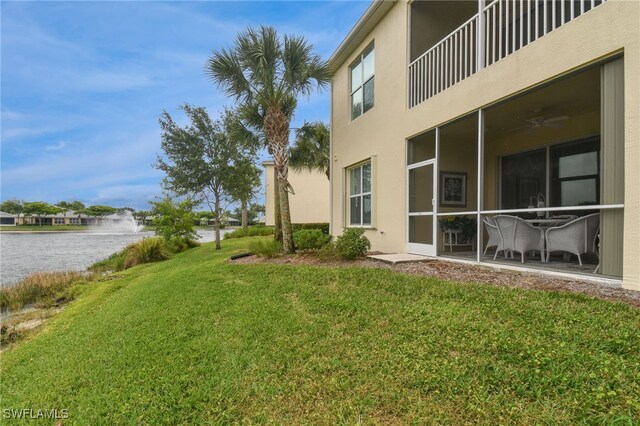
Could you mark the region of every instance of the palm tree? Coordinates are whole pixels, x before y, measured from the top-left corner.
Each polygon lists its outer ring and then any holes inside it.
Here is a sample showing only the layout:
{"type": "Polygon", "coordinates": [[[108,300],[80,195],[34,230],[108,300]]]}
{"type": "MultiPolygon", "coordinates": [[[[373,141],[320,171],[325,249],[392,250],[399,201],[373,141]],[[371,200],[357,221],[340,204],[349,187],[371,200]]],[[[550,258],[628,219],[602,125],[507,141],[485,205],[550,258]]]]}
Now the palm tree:
{"type": "Polygon", "coordinates": [[[290,150],[290,163],[292,168],[298,171],[303,170],[324,172],[329,180],[330,178],[330,161],[329,157],[330,153],[330,135],[329,126],[322,122],[305,123],[302,127],[296,130],[296,138],[293,146],[290,150]]]}
{"type": "Polygon", "coordinates": [[[320,90],[326,87],[330,80],[330,71],[328,63],[312,52],[313,48],[303,37],[286,35],[281,40],[273,27],[263,26],[258,29],[249,28],[239,34],[232,48],[214,52],[207,62],[206,70],[216,85],[239,102],[237,112],[245,127],[264,134],[270,152],[273,156],[279,197],[283,239],[283,251],[288,254],[294,250],[288,196],[288,161],[289,129],[299,96],[309,96],[315,87],[320,90]]]}

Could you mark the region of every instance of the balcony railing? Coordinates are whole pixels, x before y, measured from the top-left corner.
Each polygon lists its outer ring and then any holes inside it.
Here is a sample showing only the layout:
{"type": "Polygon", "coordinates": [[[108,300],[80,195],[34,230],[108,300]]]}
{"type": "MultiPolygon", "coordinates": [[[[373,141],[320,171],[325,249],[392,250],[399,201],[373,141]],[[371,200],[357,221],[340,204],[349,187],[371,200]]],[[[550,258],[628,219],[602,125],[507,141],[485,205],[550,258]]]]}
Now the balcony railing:
{"type": "Polygon", "coordinates": [[[472,75],[481,69],[498,61],[601,4],[608,0],[494,0],[483,8],[481,13],[475,15],[415,60],[409,66],[409,107],[413,107],[472,75]]]}

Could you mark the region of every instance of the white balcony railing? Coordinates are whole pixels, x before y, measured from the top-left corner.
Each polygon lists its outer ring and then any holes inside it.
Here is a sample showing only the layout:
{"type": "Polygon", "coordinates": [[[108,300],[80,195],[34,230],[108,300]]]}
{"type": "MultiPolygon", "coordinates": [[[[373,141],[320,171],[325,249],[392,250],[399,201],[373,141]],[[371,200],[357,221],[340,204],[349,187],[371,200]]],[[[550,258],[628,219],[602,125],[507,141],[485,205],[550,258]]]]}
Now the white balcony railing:
{"type": "Polygon", "coordinates": [[[475,15],[415,60],[409,66],[409,107],[415,106],[475,73],[480,69],[496,62],[608,0],[495,0],[483,7],[481,13],[475,15]]]}

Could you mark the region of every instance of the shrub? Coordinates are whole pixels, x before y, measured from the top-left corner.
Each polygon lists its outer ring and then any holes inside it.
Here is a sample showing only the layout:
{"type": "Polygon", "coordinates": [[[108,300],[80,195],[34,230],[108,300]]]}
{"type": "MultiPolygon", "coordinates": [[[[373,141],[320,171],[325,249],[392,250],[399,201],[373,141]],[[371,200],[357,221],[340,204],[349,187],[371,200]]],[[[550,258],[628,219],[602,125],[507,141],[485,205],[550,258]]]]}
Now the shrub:
{"type": "Polygon", "coordinates": [[[106,259],[96,262],[87,269],[92,272],[103,273],[117,271],[121,271],[125,269],[124,265],[125,261],[125,255],[124,250],[112,254],[106,259]]]}
{"type": "Polygon", "coordinates": [[[282,244],[278,241],[271,239],[266,240],[262,239],[258,240],[254,240],[249,242],[249,250],[254,254],[260,257],[265,257],[270,258],[280,256],[282,253],[282,244]]]}
{"type": "Polygon", "coordinates": [[[20,309],[29,304],[50,299],[55,302],[59,295],[76,282],[86,279],[85,275],[80,272],[66,271],[68,272],[47,272],[35,273],[28,276],[15,285],[8,287],[0,287],[0,310],[10,309],[15,310],[20,309]]]}
{"type": "Polygon", "coordinates": [[[195,213],[192,211],[197,202],[188,197],[182,201],[176,202],[169,196],[165,196],[162,200],[151,202],[152,208],[152,212],[155,217],[154,221],[155,225],[155,233],[168,241],[175,237],[182,237],[194,240],[199,238],[194,228],[195,222],[195,213]]]}
{"type": "Polygon", "coordinates": [[[242,228],[235,229],[234,231],[224,234],[224,239],[236,238],[240,238],[250,236],[264,236],[273,235],[274,231],[274,227],[261,225],[259,226],[252,226],[247,228],[246,230],[242,228]]]}
{"type": "Polygon", "coordinates": [[[293,233],[293,237],[294,243],[297,248],[301,250],[317,250],[321,248],[327,244],[332,238],[319,229],[302,229],[293,233]]]}
{"type": "Polygon", "coordinates": [[[335,241],[329,240],[327,244],[326,244],[318,250],[313,253],[318,258],[326,260],[331,260],[339,258],[338,251],[337,253],[335,241]]]}
{"type": "Polygon", "coordinates": [[[317,229],[321,230],[324,234],[329,235],[329,223],[295,223],[293,224],[292,225],[292,230],[294,233],[300,230],[313,229],[317,229]]]}
{"type": "Polygon", "coordinates": [[[358,228],[352,228],[350,229],[346,229],[342,235],[337,238],[336,243],[336,250],[339,257],[343,259],[351,260],[364,255],[370,248],[370,243],[364,234],[364,229],[358,228]]]}
{"type": "Polygon", "coordinates": [[[173,253],[179,253],[187,250],[188,249],[200,246],[198,242],[189,238],[183,237],[172,237],[167,243],[167,248],[173,253]]]}
{"type": "Polygon", "coordinates": [[[124,270],[140,264],[165,260],[170,257],[171,253],[164,240],[159,237],[154,237],[150,238],[145,238],[128,246],[124,250],[124,270]]]}

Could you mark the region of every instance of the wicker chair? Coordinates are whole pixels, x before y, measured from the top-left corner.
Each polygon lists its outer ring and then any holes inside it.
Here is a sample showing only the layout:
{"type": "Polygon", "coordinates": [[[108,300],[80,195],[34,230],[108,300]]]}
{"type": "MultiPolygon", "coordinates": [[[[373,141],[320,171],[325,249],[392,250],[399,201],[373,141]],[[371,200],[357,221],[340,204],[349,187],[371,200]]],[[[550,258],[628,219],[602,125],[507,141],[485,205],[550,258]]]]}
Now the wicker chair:
{"type": "Polygon", "coordinates": [[[496,260],[497,254],[501,251],[505,251],[505,258],[507,255],[507,251],[503,248],[503,244],[501,235],[497,225],[492,217],[484,217],[483,219],[489,238],[487,243],[483,254],[486,255],[487,250],[491,247],[496,247],[495,253],[493,259],[496,260]]]}
{"type": "Polygon", "coordinates": [[[581,255],[590,252],[598,254],[596,247],[596,240],[599,232],[600,218],[600,213],[595,213],[590,215],[579,218],[561,226],[553,227],[547,229],[545,237],[547,246],[547,261],[549,261],[550,252],[555,251],[565,251],[577,255],[580,266],[582,266],[581,255]]]}
{"type": "Polygon", "coordinates": [[[545,252],[545,235],[543,229],[532,225],[519,217],[504,215],[499,215],[494,217],[502,238],[504,250],[509,250],[513,252],[517,252],[521,254],[521,262],[525,264],[524,256],[526,252],[535,250],[540,252],[541,261],[545,262],[544,250],[545,252]]]}

